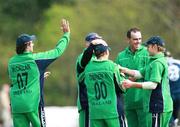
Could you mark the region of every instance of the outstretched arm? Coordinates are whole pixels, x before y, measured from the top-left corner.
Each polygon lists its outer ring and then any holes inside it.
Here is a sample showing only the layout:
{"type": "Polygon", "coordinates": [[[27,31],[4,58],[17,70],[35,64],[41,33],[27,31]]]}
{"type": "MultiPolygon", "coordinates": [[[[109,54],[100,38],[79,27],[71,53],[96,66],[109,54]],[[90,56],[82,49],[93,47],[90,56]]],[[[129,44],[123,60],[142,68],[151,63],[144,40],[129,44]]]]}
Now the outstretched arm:
{"type": "Polygon", "coordinates": [[[131,76],[136,79],[139,79],[143,77],[140,72],[141,71],[136,70],[132,70],[125,67],[123,67],[119,65],[120,72],[128,75],[131,76]]]}
{"type": "Polygon", "coordinates": [[[133,82],[129,80],[125,80],[124,82],[123,80],[122,86],[125,88],[136,88],[149,89],[155,89],[157,87],[157,83],[155,82],[150,82],[152,81],[146,82],[133,82]]]}
{"type": "Polygon", "coordinates": [[[37,60],[37,61],[41,66],[42,69],[44,69],[51,63],[63,54],[65,50],[66,50],[70,40],[70,31],[69,22],[67,20],[63,19],[62,19],[60,27],[62,31],[64,34],[57,43],[56,47],[48,51],[37,53],[33,54],[34,59],[37,60]]]}
{"type": "Polygon", "coordinates": [[[94,46],[91,42],[89,46],[84,52],[81,60],[81,65],[84,69],[85,68],[87,64],[88,64],[92,57],[93,53],[93,46],[94,46]]]}

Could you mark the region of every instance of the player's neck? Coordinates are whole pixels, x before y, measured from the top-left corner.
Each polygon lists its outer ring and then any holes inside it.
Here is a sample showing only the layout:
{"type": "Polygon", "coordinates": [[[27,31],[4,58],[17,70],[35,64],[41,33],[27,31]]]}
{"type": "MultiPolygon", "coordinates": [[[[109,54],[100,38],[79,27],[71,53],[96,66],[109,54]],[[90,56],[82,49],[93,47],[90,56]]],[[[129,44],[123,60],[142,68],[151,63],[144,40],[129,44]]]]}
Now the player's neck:
{"type": "Polygon", "coordinates": [[[99,56],[98,60],[108,60],[108,55],[104,55],[100,57],[99,56]]]}

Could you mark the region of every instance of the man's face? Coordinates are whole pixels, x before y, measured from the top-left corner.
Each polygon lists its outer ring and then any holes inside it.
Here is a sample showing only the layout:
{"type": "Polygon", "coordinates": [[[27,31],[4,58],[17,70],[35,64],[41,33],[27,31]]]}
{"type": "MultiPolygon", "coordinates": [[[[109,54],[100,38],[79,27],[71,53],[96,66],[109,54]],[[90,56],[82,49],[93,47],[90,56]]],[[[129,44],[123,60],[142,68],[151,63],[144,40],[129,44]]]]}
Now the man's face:
{"type": "Polygon", "coordinates": [[[132,51],[135,52],[140,46],[142,41],[142,37],[141,32],[138,31],[134,32],[132,30],[131,34],[131,38],[128,38],[129,44],[132,51]]]}

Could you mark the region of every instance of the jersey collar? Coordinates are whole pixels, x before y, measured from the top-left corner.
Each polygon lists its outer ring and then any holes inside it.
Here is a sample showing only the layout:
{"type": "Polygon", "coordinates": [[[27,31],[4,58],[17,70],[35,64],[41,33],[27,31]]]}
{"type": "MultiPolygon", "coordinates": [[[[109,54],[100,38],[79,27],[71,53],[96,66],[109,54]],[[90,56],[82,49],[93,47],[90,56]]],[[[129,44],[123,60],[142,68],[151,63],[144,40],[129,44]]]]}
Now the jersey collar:
{"type": "MultiPolygon", "coordinates": [[[[129,45],[126,49],[126,52],[130,54],[134,54],[131,50],[129,45]]],[[[136,52],[135,53],[140,51],[145,47],[141,45],[140,46],[136,52]]]]}
{"type": "Polygon", "coordinates": [[[164,57],[164,54],[161,52],[155,55],[150,57],[151,60],[152,58],[152,60],[164,57]]]}

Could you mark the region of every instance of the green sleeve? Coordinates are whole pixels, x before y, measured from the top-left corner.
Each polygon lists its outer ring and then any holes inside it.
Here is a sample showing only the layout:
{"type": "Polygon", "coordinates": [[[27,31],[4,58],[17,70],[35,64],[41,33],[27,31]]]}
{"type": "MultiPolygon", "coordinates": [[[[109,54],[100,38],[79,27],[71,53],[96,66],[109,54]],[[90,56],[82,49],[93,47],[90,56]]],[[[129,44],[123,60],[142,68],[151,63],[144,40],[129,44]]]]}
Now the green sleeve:
{"type": "Polygon", "coordinates": [[[144,78],[145,74],[145,68],[140,69],[139,71],[144,78]]]}
{"type": "Polygon", "coordinates": [[[154,62],[152,65],[150,77],[149,81],[150,79],[150,81],[160,83],[162,79],[162,75],[164,67],[163,67],[162,63],[158,62],[154,62]]]}
{"type": "Polygon", "coordinates": [[[115,76],[116,82],[117,82],[120,88],[124,93],[125,91],[122,87],[122,82],[124,79],[124,78],[120,73],[118,65],[115,65],[115,72],[114,70],[115,76]]]}
{"type": "Polygon", "coordinates": [[[67,47],[69,43],[70,39],[70,33],[68,32],[63,35],[63,36],[58,42],[55,48],[51,50],[44,52],[37,53],[33,54],[34,59],[55,59],[62,55],[65,50],[67,47]]]}

